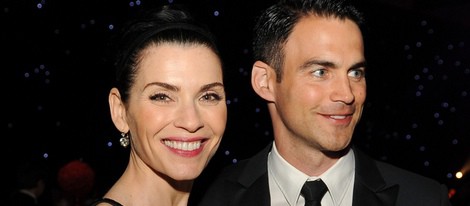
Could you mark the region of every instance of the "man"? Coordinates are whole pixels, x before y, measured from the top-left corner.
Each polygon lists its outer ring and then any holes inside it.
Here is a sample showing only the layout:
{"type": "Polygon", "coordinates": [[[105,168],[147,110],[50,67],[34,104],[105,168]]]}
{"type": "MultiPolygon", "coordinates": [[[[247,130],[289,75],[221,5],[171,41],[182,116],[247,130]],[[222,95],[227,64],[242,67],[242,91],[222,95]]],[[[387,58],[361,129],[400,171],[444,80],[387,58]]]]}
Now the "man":
{"type": "Polygon", "coordinates": [[[47,171],[46,167],[42,163],[33,161],[22,161],[18,167],[15,174],[16,176],[16,180],[17,188],[10,194],[7,205],[24,206],[37,206],[42,205],[40,199],[43,195],[46,189],[47,171]]]}
{"type": "Polygon", "coordinates": [[[317,0],[283,0],[268,8],[259,18],[255,27],[254,48],[255,62],[252,69],[251,83],[255,92],[267,102],[273,126],[274,142],[252,158],[233,165],[226,169],[207,191],[201,202],[202,206],[237,205],[281,205],[302,206],[309,201],[321,202],[322,206],[364,206],[383,205],[417,206],[450,205],[446,187],[438,182],[398,168],[389,164],[372,160],[350,144],[355,127],[360,119],[366,95],[365,64],[363,38],[360,29],[363,20],[360,12],[345,1],[317,0]],[[303,184],[308,181],[326,186],[318,199],[308,200],[303,184]]]}

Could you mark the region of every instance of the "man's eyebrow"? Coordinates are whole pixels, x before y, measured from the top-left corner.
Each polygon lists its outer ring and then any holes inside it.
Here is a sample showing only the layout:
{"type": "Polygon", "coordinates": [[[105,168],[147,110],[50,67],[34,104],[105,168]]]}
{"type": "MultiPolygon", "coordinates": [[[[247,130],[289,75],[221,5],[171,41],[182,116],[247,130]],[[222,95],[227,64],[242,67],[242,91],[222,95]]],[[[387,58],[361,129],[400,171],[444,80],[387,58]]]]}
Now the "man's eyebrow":
{"type": "Polygon", "coordinates": [[[311,67],[313,65],[318,65],[326,67],[335,68],[337,67],[337,65],[330,61],[314,59],[313,60],[309,60],[305,62],[305,63],[301,65],[300,69],[303,69],[311,67]]]}
{"type": "Polygon", "coordinates": [[[367,68],[367,63],[366,61],[362,61],[360,62],[359,62],[350,67],[350,69],[366,68],[367,68]]]}
{"type": "MultiPolygon", "coordinates": [[[[338,66],[333,62],[325,60],[317,60],[313,59],[315,60],[310,60],[304,63],[300,68],[303,69],[311,67],[313,65],[318,65],[330,68],[337,68],[338,66]]],[[[365,68],[367,64],[366,61],[362,61],[354,64],[349,68],[351,69],[355,69],[363,67],[365,68]]]]}

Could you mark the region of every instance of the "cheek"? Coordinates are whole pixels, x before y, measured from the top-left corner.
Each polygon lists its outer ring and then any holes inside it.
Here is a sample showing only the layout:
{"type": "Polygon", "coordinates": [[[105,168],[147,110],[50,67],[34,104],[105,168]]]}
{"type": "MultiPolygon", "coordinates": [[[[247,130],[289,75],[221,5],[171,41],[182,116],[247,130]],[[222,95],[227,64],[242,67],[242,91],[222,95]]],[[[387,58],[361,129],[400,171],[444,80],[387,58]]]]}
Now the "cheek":
{"type": "Polygon", "coordinates": [[[207,123],[208,122],[214,133],[218,135],[222,135],[225,129],[227,120],[227,109],[225,105],[219,107],[206,110],[205,118],[207,123]]]}
{"type": "Polygon", "coordinates": [[[221,108],[218,112],[218,119],[217,124],[218,122],[218,127],[221,133],[223,133],[225,129],[227,120],[227,109],[225,106],[221,108]]]}
{"type": "Polygon", "coordinates": [[[359,85],[361,86],[357,86],[354,90],[354,94],[356,101],[356,102],[361,103],[361,104],[365,102],[366,94],[366,89],[365,85],[359,85]]]}
{"type": "Polygon", "coordinates": [[[158,119],[160,115],[156,114],[159,113],[163,113],[160,111],[161,112],[156,112],[156,109],[154,109],[148,106],[141,106],[139,111],[138,111],[135,113],[139,115],[139,119],[145,121],[153,120],[154,119],[158,119]]]}
{"type": "Polygon", "coordinates": [[[227,110],[225,106],[222,108],[220,108],[214,111],[210,111],[212,114],[212,116],[208,116],[209,121],[212,121],[209,123],[213,134],[215,138],[214,137],[213,147],[210,153],[210,158],[212,158],[215,154],[219,146],[223,136],[226,127],[227,117],[227,110]]]}
{"type": "Polygon", "coordinates": [[[318,104],[322,101],[324,94],[324,92],[322,92],[327,90],[316,86],[310,86],[308,87],[300,88],[300,90],[298,92],[298,99],[305,103],[310,105],[314,104],[318,104]]]}
{"type": "Polygon", "coordinates": [[[147,131],[152,131],[159,130],[167,124],[165,123],[171,120],[168,117],[174,116],[167,111],[168,110],[161,109],[157,109],[153,107],[149,106],[140,106],[139,110],[134,110],[134,124],[139,127],[138,130],[147,131]]]}

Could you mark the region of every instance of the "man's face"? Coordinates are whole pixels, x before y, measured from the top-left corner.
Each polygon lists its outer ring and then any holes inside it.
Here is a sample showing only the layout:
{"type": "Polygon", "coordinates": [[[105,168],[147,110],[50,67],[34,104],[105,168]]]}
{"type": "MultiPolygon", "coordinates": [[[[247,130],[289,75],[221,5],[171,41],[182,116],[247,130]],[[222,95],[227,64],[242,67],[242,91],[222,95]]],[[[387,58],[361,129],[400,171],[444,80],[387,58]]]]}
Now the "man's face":
{"type": "Polygon", "coordinates": [[[352,20],[341,20],[333,17],[325,18],[312,15],[301,19],[294,28],[286,43],[284,52],[285,56],[283,68],[283,75],[280,83],[274,83],[274,111],[279,117],[277,122],[273,122],[277,128],[280,138],[290,138],[299,145],[307,145],[322,151],[338,151],[345,148],[350,142],[356,125],[360,118],[366,96],[365,61],[362,35],[358,26],[352,20]]]}

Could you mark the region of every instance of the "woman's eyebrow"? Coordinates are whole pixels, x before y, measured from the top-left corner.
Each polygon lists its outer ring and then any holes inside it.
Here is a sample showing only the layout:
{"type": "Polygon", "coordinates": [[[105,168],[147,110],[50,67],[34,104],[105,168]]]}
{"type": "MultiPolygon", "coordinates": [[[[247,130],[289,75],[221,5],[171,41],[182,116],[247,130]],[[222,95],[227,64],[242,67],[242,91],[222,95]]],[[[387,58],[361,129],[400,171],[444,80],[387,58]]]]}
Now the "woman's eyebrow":
{"type": "Polygon", "coordinates": [[[159,86],[165,88],[169,90],[175,91],[179,91],[181,89],[178,87],[167,83],[159,82],[152,82],[148,84],[143,88],[145,89],[150,86],[159,86]]]}
{"type": "Polygon", "coordinates": [[[201,91],[206,91],[210,89],[210,88],[217,87],[224,87],[224,85],[220,82],[215,82],[210,84],[204,85],[201,87],[201,91]]]}

